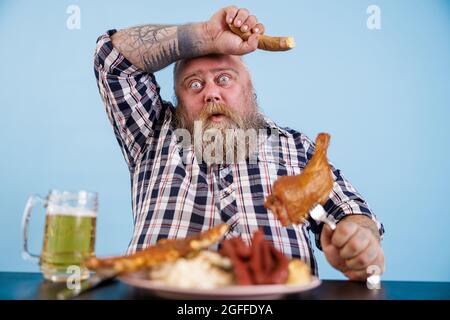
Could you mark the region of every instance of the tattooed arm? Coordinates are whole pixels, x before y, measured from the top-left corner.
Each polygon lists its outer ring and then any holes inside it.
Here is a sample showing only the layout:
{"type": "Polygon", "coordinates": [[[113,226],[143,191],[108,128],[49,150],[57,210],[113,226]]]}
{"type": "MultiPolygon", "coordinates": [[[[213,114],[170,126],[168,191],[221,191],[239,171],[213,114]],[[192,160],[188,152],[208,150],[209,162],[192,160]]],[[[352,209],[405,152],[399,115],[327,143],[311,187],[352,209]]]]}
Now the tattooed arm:
{"type": "Polygon", "coordinates": [[[119,31],[112,36],[113,45],[132,63],[139,68],[149,73],[159,71],[176,60],[194,57],[211,53],[213,50],[211,38],[207,36],[206,24],[195,24],[175,26],[163,25],[150,25],[138,26],[119,31]]]}
{"type": "Polygon", "coordinates": [[[232,6],[218,10],[207,22],[182,25],[146,25],[133,27],[119,31],[112,36],[113,46],[117,48],[129,61],[142,70],[151,73],[158,71],[178,60],[190,58],[215,53],[242,55],[256,50],[258,42],[258,35],[264,32],[264,27],[261,23],[257,23],[256,17],[249,14],[248,10],[232,6]],[[228,26],[229,21],[244,31],[250,30],[253,34],[246,42],[232,32],[228,26]]]}

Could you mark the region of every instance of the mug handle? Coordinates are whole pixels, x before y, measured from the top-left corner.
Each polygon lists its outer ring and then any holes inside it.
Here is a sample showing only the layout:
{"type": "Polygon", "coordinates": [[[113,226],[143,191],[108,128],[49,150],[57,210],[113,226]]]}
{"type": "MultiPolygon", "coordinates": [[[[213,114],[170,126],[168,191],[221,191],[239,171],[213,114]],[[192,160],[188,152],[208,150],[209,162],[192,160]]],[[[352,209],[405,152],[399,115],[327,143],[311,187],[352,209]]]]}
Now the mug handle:
{"type": "Polygon", "coordinates": [[[38,203],[45,203],[45,199],[44,199],[38,195],[31,195],[27,200],[22,219],[22,232],[23,236],[22,249],[22,256],[25,260],[29,260],[39,262],[40,258],[40,255],[34,254],[28,251],[28,228],[29,222],[33,208],[38,203]]]}

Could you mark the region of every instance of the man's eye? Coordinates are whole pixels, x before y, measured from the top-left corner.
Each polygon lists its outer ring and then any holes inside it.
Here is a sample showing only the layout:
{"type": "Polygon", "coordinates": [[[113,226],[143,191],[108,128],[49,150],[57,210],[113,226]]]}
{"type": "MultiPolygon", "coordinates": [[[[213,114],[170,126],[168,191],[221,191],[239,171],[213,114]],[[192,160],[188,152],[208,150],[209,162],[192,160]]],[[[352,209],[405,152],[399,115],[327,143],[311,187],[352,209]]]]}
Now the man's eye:
{"type": "Polygon", "coordinates": [[[193,89],[199,89],[203,86],[202,85],[200,81],[192,81],[189,85],[190,88],[193,89]]]}
{"type": "Polygon", "coordinates": [[[218,78],[218,82],[222,84],[224,84],[228,83],[231,79],[228,75],[222,75],[218,78]]]}

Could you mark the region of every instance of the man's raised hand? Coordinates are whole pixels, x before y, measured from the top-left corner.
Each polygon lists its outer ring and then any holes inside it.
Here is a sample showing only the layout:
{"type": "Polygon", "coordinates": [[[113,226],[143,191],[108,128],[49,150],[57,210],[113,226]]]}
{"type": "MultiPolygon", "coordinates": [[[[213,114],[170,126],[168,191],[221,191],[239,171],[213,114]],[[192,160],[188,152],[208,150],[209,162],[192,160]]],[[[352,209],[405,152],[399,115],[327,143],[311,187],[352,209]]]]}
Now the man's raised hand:
{"type": "Polygon", "coordinates": [[[210,36],[213,43],[214,53],[238,55],[242,55],[250,53],[256,50],[258,45],[258,36],[264,33],[264,25],[258,22],[256,16],[250,14],[248,10],[244,8],[238,8],[234,6],[229,6],[218,11],[205,24],[208,35],[210,36]],[[250,31],[252,34],[246,41],[231,31],[228,24],[238,27],[242,32],[246,32],[250,31]]]}

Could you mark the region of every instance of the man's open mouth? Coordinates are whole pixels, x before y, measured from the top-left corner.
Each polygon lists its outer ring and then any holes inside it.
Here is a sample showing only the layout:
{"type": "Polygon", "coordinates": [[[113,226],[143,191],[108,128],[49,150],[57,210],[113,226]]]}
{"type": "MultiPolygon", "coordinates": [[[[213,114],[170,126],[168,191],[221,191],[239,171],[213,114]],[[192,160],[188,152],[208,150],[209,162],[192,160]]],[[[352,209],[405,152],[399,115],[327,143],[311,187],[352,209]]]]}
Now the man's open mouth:
{"type": "Polygon", "coordinates": [[[227,116],[222,113],[214,113],[210,115],[209,118],[210,119],[214,122],[219,122],[223,120],[223,119],[227,116]]]}

